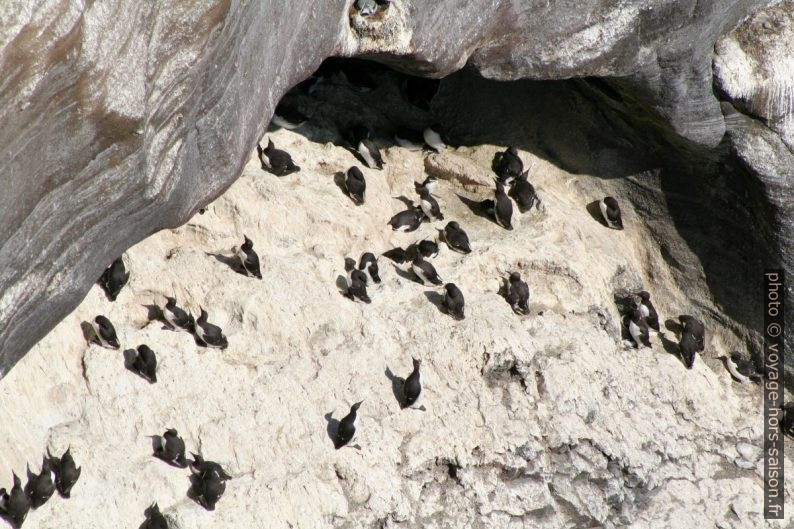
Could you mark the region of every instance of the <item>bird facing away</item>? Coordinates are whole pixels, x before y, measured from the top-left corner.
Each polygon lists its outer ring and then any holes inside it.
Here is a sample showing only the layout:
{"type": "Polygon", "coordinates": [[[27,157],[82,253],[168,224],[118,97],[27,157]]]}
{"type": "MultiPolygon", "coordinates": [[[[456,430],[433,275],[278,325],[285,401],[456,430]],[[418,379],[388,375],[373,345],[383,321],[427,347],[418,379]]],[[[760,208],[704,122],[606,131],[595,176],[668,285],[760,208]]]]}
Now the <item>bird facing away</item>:
{"type": "Polygon", "coordinates": [[[361,205],[365,202],[366,182],[363,173],[357,166],[351,166],[346,173],[346,178],[344,183],[347,194],[356,205],[361,205]]]}
{"type": "Polygon", "coordinates": [[[443,216],[441,212],[439,204],[426,187],[422,186],[417,191],[420,197],[420,206],[425,216],[431,221],[443,220],[443,216]]]}
{"type": "Polygon", "coordinates": [[[119,257],[105,270],[100,278],[100,283],[110,301],[115,301],[122,288],[127,284],[130,274],[126,269],[122,257],[119,257]]]}
{"type": "Polygon", "coordinates": [[[432,264],[424,260],[421,254],[417,254],[412,263],[412,270],[416,276],[421,282],[422,284],[426,284],[430,283],[436,285],[441,285],[443,282],[432,264]]]}
{"type": "Polygon", "coordinates": [[[301,168],[294,163],[290,154],[283,150],[277,149],[272,141],[269,138],[267,147],[262,149],[261,145],[257,144],[257,149],[260,161],[262,165],[262,169],[268,171],[277,176],[285,176],[299,171],[301,168]]]}
{"type": "Polygon", "coordinates": [[[246,275],[262,279],[262,276],[260,268],[259,256],[253,248],[253,242],[244,234],[244,242],[240,247],[238,251],[237,256],[246,275]]]}
{"type": "Polygon", "coordinates": [[[31,507],[36,509],[48,501],[56,489],[55,482],[56,476],[50,460],[45,456],[43,460],[41,471],[38,475],[31,473],[29,466],[27,470],[28,481],[24,490],[30,499],[31,507]]]}
{"type": "Polygon", "coordinates": [[[359,262],[358,269],[366,273],[368,285],[370,283],[378,284],[382,282],[379,276],[379,270],[376,257],[372,252],[366,252],[362,254],[359,262]]]}
{"type": "Polygon", "coordinates": [[[367,285],[367,274],[360,270],[353,270],[350,274],[350,280],[346,296],[354,301],[358,300],[368,304],[372,302],[367,293],[366,287],[367,285]]]}
{"type": "Polygon", "coordinates": [[[101,346],[110,349],[119,349],[120,347],[115,328],[108,318],[102,315],[98,315],[94,320],[92,324],[95,336],[101,346]]]}
{"type": "Polygon", "coordinates": [[[628,326],[629,328],[629,332],[637,347],[640,348],[644,346],[651,347],[650,338],[648,327],[645,319],[642,315],[640,309],[633,309],[628,326]]]}
{"type": "Polygon", "coordinates": [[[388,224],[391,226],[394,231],[413,232],[421,225],[424,215],[421,209],[413,208],[398,213],[391,218],[388,224]]]}
{"type": "Polygon", "coordinates": [[[224,349],[228,346],[228,340],[223,334],[221,328],[208,322],[208,313],[202,308],[200,308],[200,316],[196,322],[195,329],[196,335],[202,343],[209,347],[224,349]]]}
{"type": "Polygon", "coordinates": [[[165,431],[162,436],[155,436],[155,446],[153,455],[170,465],[180,468],[185,468],[189,465],[185,455],[185,444],[182,438],[178,434],[176,429],[171,428],[165,431]]]}
{"type": "Polygon", "coordinates": [[[384,163],[379,150],[375,143],[370,138],[370,132],[364,125],[356,125],[351,128],[348,134],[352,148],[357,152],[361,159],[368,168],[382,170],[384,163]]]}
{"type": "Polygon", "coordinates": [[[19,529],[22,525],[31,507],[31,502],[29,497],[22,488],[20,478],[13,472],[13,486],[9,494],[5,489],[0,489],[0,516],[8,520],[15,529],[19,529]]]}
{"type": "Polygon", "coordinates": [[[160,511],[157,503],[155,503],[145,510],[146,519],[144,523],[141,527],[141,529],[170,529],[167,520],[160,511]]]}
{"type": "Polygon", "coordinates": [[[172,297],[167,297],[167,302],[162,311],[166,321],[174,330],[178,329],[182,329],[193,333],[195,322],[193,317],[185,311],[176,305],[176,299],[172,297]]]}
{"type": "Polygon", "coordinates": [[[527,283],[522,280],[518,272],[512,272],[509,277],[509,282],[507,294],[508,301],[515,313],[523,315],[529,314],[529,305],[528,305],[530,294],[527,283]]]}
{"type": "Polygon", "coordinates": [[[648,326],[658,332],[660,331],[658,315],[650,299],[650,294],[646,291],[642,291],[638,293],[640,300],[638,307],[648,326]]]}
{"type": "Polygon", "coordinates": [[[695,341],[695,347],[696,351],[701,352],[705,350],[705,325],[698,319],[689,315],[679,315],[679,321],[684,331],[687,331],[691,333],[695,341]]]}
{"type": "Polygon", "coordinates": [[[512,202],[505,192],[503,184],[496,180],[496,186],[494,202],[494,217],[497,224],[502,227],[508,230],[512,230],[513,228],[511,222],[513,210],[512,202]]]}
{"type": "Polygon", "coordinates": [[[492,168],[497,175],[500,181],[504,184],[508,184],[514,179],[519,177],[523,170],[523,164],[515,147],[510,146],[503,152],[499,152],[495,154],[492,164],[492,168]]]}
{"type": "Polygon", "coordinates": [[[447,283],[445,286],[445,295],[443,305],[449,315],[458,320],[464,320],[464,307],[465,303],[463,294],[457,286],[453,283],[447,283]]]}
{"type": "Polygon", "coordinates": [[[619,205],[616,198],[607,196],[599,202],[599,207],[603,217],[608,227],[619,230],[623,229],[622,219],[619,205]]]}
{"type": "Polygon", "coordinates": [[[71,490],[78,480],[81,473],[81,467],[77,467],[75,462],[70,452],[70,448],[68,448],[60,458],[49,455],[50,462],[55,473],[55,481],[56,489],[63,498],[70,498],[71,490]]]}
{"type": "Polygon", "coordinates": [[[336,449],[341,448],[349,443],[354,438],[356,431],[358,420],[357,412],[363,401],[359,401],[351,406],[350,412],[340,421],[335,437],[334,442],[336,449]]]}
{"type": "Polygon", "coordinates": [[[519,211],[523,213],[530,210],[534,206],[539,205],[540,201],[533,185],[528,180],[528,172],[524,172],[517,177],[513,181],[511,189],[511,194],[518,206],[519,211]]]}
{"type": "Polygon", "coordinates": [[[443,231],[443,236],[444,240],[450,249],[459,253],[466,254],[470,253],[471,249],[468,237],[466,233],[459,225],[456,221],[450,221],[445,227],[443,231]]]}
{"type": "Polygon", "coordinates": [[[208,511],[214,511],[217,503],[225,491],[226,486],[225,482],[215,470],[206,470],[193,475],[193,489],[197,502],[208,511]]]}
{"type": "Polygon", "coordinates": [[[697,341],[693,333],[685,329],[682,331],[679,342],[679,349],[681,357],[685,365],[688,369],[692,369],[695,363],[697,356],[697,341]]]}
{"type": "Polygon", "coordinates": [[[133,370],[140,376],[152,384],[157,382],[157,378],[156,374],[157,368],[157,362],[155,353],[145,343],[137,347],[136,355],[131,366],[133,370]]]}
{"type": "Polygon", "coordinates": [[[403,407],[419,408],[420,400],[422,393],[422,386],[420,370],[421,360],[412,357],[413,365],[413,370],[406,380],[403,386],[403,407]]]}

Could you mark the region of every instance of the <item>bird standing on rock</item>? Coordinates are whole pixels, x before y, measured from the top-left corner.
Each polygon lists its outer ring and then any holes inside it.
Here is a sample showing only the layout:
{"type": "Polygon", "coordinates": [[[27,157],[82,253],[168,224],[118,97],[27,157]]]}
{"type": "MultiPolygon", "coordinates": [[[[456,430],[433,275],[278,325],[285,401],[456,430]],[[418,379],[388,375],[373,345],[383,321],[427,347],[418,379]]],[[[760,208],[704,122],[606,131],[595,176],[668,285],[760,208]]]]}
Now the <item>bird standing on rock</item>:
{"type": "Polygon", "coordinates": [[[355,436],[358,420],[357,412],[363,402],[364,401],[359,401],[351,406],[350,411],[339,423],[334,440],[335,449],[341,448],[349,443],[355,436]]]}
{"type": "Polygon", "coordinates": [[[502,227],[508,230],[512,230],[513,228],[511,221],[513,211],[512,202],[505,192],[503,184],[496,180],[496,186],[494,204],[494,217],[497,224],[502,227]]]}
{"type": "Polygon", "coordinates": [[[426,187],[421,187],[417,190],[420,197],[420,206],[425,216],[431,221],[443,220],[443,216],[441,212],[439,204],[426,187]]]}
{"type": "Polygon", "coordinates": [[[432,264],[424,260],[421,254],[417,254],[412,263],[412,270],[416,276],[421,282],[422,284],[426,284],[430,283],[436,285],[441,285],[443,282],[432,264]]]}
{"type": "Polygon", "coordinates": [[[70,452],[70,448],[68,448],[60,458],[48,454],[52,467],[55,473],[55,484],[57,492],[64,498],[70,498],[71,490],[78,480],[81,474],[81,467],[77,467],[75,462],[70,452]]]}
{"type": "Polygon", "coordinates": [[[689,315],[682,315],[678,318],[683,330],[691,333],[695,343],[695,348],[697,352],[702,352],[705,348],[705,325],[698,319],[689,315]]]}
{"type": "Polygon", "coordinates": [[[98,315],[92,323],[95,336],[101,346],[110,349],[119,349],[120,347],[115,328],[108,318],[102,315],[98,315]]]}
{"type": "Polygon", "coordinates": [[[379,271],[376,256],[370,252],[364,252],[361,257],[358,268],[366,274],[368,283],[380,284],[381,280],[379,276],[379,271]]]}
{"type": "Polygon", "coordinates": [[[540,204],[540,201],[535,190],[533,185],[528,180],[528,171],[521,174],[512,182],[511,193],[517,204],[520,212],[524,212],[528,211],[534,206],[540,204]]]}
{"type": "Polygon", "coordinates": [[[619,230],[623,230],[622,218],[619,205],[617,201],[614,197],[606,197],[599,202],[599,207],[603,217],[608,227],[619,230]]]}
{"type": "Polygon", "coordinates": [[[223,334],[221,328],[208,322],[208,314],[204,309],[200,307],[200,316],[196,322],[195,329],[195,334],[204,345],[214,348],[225,349],[228,345],[228,340],[223,334]]]}
{"type": "Polygon", "coordinates": [[[157,383],[156,371],[157,369],[157,362],[155,353],[144,343],[137,348],[135,357],[132,362],[131,366],[132,370],[151,384],[157,383]]]}
{"type": "Polygon", "coordinates": [[[456,221],[450,221],[445,227],[443,231],[443,236],[444,240],[450,249],[459,253],[466,254],[470,253],[471,249],[468,237],[466,233],[459,225],[456,221]]]}
{"type": "Polygon", "coordinates": [[[370,132],[364,125],[356,125],[351,128],[348,134],[350,143],[352,147],[358,154],[368,168],[382,170],[384,163],[379,150],[375,144],[370,138],[370,132]]]}
{"type": "Polygon", "coordinates": [[[356,205],[361,205],[365,202],[366,182],[363,173],[358,167],[353,166],[348,169],[344,183],[345,189],[350,197],[356,205]]]}
{"type": "Polygon", "coordinates": [[[157,503],[155,503],[145,510],[146,519],[144,523],[141,527],[141,529],[170,529],[167,521],[160,511],[157,503]]]}
{"type": "Polygon", "coordinates": [[[31,473],[29,466],[27,470],[28,481],[24,490],[30,499],[31,507],[36,509],[48,501],[56,489],[55,483],[56,477],[52,464],[48,458],[44,456],[40,473],[38,475],[31,473]]]}
{"type": "Polygon", "coordinates": [[[367,304],[371,303],[371,300],[367,293],[367,274],[360,270],[353,270],[350,274],[350,280],[346,296],[353,301],[359,300],[367,304]]]}
{"type": "Polygon", "coordinates": [[[167,302],[165,306],[162,310],[164,319],[173,330],[182,329],[189,332],[193,332],[195,323],[194,318],[185,311],[176,305],[176,299],[172,297],[166,297],[167,302]]]}
{"type": "Polygon", "coordinates": [[[130,274],[126,269],[122,257],[119,257],[105,270],[100,278],[100,283],[110,301],[115,301],[122,288],[127,284],[130,274]]]}
{"type": "Polygon", "coordinates": [[[497,175],[500,182],[506,185],[521,175],[523,168],[523,163],[518,155],[517,148],[510,146],[503,152],[499,152],[495,154],[492,164],[492,168],[497,175]]]}
{"type": "Polygon", "coordinates": [[[244,235],[244,242],[240,247],[237,253],[237,256],[246,275],[260,279],[262,278],[259,259],[258,255],[253,248],[253,242],[248,237],[244,235]]]}
{"type": "Polygon", "coordinates": [[[289,154],[285,151],[276,148],[272,140],[269,139],[267,147],[262,149],[261,145],[257,144],[257,151],[263,170],[266,170],[277,176],[285,176],[291,174],[300,170],[300,167],[295,164],[289,154]]]}
{"type": "Polygon", "coordinates": [[[421,360],[412,357],[413,366],[413,370],[406,380],[403,386],[403,407],[419,408],[423,389],[420,370],[421,360]]]}
{"type": "Polygon", "coordinates": [[[515,313],[523,315],[529,314],[529,307],[528,303],[530,295],[529,289],[527,283],[522,280],[518,272],[512,272],[509,277],[509,282],[507,294],[508,301],[515,313]]]}
{"type": "Polygon", "coordinates": [[[631,335],[638,349],[644,346],[651,347],[650,337],[647,322],[640,309],[633,309],[628,326],[630,335],[631,335]]]}
{"type": "Polygon", "coordinates": [[[0,516],[8,520],[15,529],[21,528],[31,507],[31,502],[29,497],[22,488],[20,478],[13,472],[13,486],[9,494],[4,488],[0,490],[0,516]]]}
{"type": "Polygon", "coordinates": [[[443,305],[449,315],[458,320],[464,320],[464,305],[465,303],[463,295],[459,288],[453,283],[447,283],[445,286],[445,295],[443,305]]]}
{"type": "Polygon", "coordinates": [[[180,468],[185,468],[189,465],[185,455],[185,444],[182,438],[178,434],[176,429],[170,428],[164,432],[163,436],[155,436],[155,447],[153,455],[170,465],[180,468]]]}
{"type": "Polygon", "coordinates": [[[421,209],[413,208],[398,213],[393,216],[388,223],[394,231],[413,232],[421,225],[424,214],[421,209]]]}
{"type": "Polygon", "coordinates": [[[640,300],[638,307],[648,326],[658,332],[660,331],[660,327],[657,313],[650,299],[650,294],[646,291],[642,291],[638,293],[640,300]]]}

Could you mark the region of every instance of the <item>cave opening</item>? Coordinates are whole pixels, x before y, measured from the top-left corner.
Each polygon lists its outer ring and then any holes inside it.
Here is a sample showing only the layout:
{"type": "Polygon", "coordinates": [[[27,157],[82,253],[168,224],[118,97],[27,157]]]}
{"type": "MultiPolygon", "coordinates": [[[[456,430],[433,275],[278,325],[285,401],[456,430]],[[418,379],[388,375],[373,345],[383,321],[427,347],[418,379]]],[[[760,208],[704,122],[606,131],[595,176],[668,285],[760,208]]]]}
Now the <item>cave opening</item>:
{"type": "Polygon", "coordinates": [[[726,349],[742,351],[759,361],[761,352],[760,330],[762,312],[756,286],[765,266],[781,261],[772,249],[773,215],[758,183],[732,154],[726,138],[717,146],[698,145],[677,135],[644,101],[642,92],[618,79],[584,78],[549,81],[498,81],[485,78],[470,65],[438,80],[411,75],[385,65],[386,59],[342,58],[328,58],[312,76],[296,86],[281,99],[269,132],[279,129],[279,121],[313,142],[347,145],[350,128],[364,124],[382,149],[400,146],[434,152],[423,141],[423,130],[438,130],[448,147],[463,155],[479,145],[512,146],[573,175],[583,190],[595,200],[610,192],[631,205],[636,222],[644,223],[654,240],[642,250],[660,255],[669,271],[650,269],[642,272],[651,284],[669,272],[691,304],[680,308],[680,314],[699,312],[730,329],[733,335],[723,345],[726,349]]]}

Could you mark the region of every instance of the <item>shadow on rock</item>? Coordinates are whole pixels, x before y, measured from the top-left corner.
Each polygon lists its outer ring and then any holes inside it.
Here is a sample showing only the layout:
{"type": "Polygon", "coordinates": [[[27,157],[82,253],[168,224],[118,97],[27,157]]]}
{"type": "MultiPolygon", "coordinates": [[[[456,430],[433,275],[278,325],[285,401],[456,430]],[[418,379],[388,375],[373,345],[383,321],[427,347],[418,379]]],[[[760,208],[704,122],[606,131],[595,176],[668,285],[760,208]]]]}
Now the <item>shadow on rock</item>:
{"type": "Polygon", "coordinates": [[[404,408],[403,389],[405,383],[405,379],[393,374],[388,366],[385,371],[385,376],[391,381],[392,391],[394,397],[400,407],[400,408],[404,408]]]}
{"type": "Polygon", "coordinates": [[[239,274],[243,275],[247,275],[241,266],[239,258],[235,256],[227,256],[220,254],[211,253],[207,252],[206,255],[214,257],[218,261],[226,265],[234,271],[239,274]]]}
{"type": "Polygon", "coordinates": [[[444,305],[444,296],[435,291],[429,290],[423,292],[428,301],[434,305],[442,314],[448,314],[444,305]]]}
{"type": "Polygon", "coordinates": [[[413,272],[405,270],[393,264],[392,265],[395,271],[398,276],[404,279],[406,279],[419,284],[423,284],[413,272]]]}
{"type": "Polygon", "coordinates": [[[479,201],[468,198],[462,195],[456,193],[456,195],[465,206],[475,215],[493,222],[493,216],[489,212],[487,208],[483,203],[483,201],[479,201]]]}
{"type": "Polygon", "coordinates": [[[332,442],[335,449],[341,448],[337,444],[337,435],[340,422],[339,420],[333,418],[333,411],[325,414],[324,418],[327,422],[326,432],[329,438],[332,442]]]}
{"type": "Polygon", "coordinates": [[[590,216],[600,224],[605,227],[609,228],[604,219],[600,209],[599,200],[595,200],[587,204],[586,209],[590,216]]]}

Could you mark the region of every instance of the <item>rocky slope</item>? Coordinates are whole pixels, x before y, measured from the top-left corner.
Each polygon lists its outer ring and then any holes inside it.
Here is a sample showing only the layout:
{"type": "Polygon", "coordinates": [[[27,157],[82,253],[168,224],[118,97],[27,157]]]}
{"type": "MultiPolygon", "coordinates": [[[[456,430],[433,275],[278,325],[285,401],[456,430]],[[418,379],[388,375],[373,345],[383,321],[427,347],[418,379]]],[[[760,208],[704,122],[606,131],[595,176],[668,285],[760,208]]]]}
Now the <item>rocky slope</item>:
{"type": "MultiPolygon", "coordinates": [[[[313,120],[297,133],[283,130],[267,134],[304,169],[281,179],[261,171],[257,157],[249,157],[239,180],[186,225],[153,235],[124,253],[132,280],[113,304],[96,285],[81,304],[22,359],[0,384],[1,477],[38,460],[45,447],[61,453],[68,445],[84,472],[70,500],[54,499],[30,516],[26,527],[102,528],[140,524],[146,507],[155,500],[176,528],[239,527],[438,527],[519,527],[754,528],[761,525],[760,389],[734,383],[715,356],[744,346],[733,328],[711,314],[714,306],[705,281],[680,289],[642,211],[625,203],[625,231],[608,230],[584,206],[618,188],[618,182],[569,173],[526,151],[520,152],[542,199],[542,208],[517,217],[514,231],[503,230],[466,204],[487,197],[491,157],[503,145],[473,144],[431,156],[389,146],[384,171],[367,170],[367,204],[356,208],[335,183],[334,174],[357,162],[348,151],[331,143],[339,138],[333,124],[364,98],[362,118],[372,119],[389,108],[385,84],[367,96],[350,95],[345,87],[326,86],[335,104],[319,104],[308,96],[296,99],[313,120]],[[459,221],[471,237],[474,253],[464,257],[443,247],[434,262],[442,277],[459,285],[467,299],[467,319],[457,323],[438,309],[439,289],[420,286],[406,272],[380,258],[383,283],[372,291],[372,305],[354,304],[338,292],[344,257],[370,250],[377,253],[435,234],[444,223],[425,224],[414,234],[392,233],[385,224],[427,172],[441,176],[438,192],[446,219],[459,221]],[[703,317],[709,326],[707,352],[689,372],[675,355],[674,333],[668,330],[650,349],[636,350],[624,344],[614,296],[643,287],[651,291],[663,321],[686,311],[703,317]],[[152,457],[150,436],[169,427],[178,428],[189,448],[221,463],[234,475],[214,512],[207,512],[187,498],[188,474],[152,457]],[[102,312],[115,322],[124,350],[145,342],[158,353],[158,384],[152,386],[124,369],[123,353],[86,344],[80,325],[102,312]],[[195,312],[202,305],[230,337],[226,351],[199,348],[190,334],[167,331],[154,316],[168,294],[195,312]],[[392,378],[407,377],[413,356],[423,360],[426,411],[399,409],[392,378]],[[335,450],[327,434],[328,416],[339,419],[352,402],[363,399],[357,447],[335,450]],[[502,281],[513,269],[521,272],[532,288],[531,316],[517,317],[499,293],[502,281]],[[262,262],[263,281],[234,272],[229,257],[245,233],[253,240],[262,262]],[[692,293],[712,304],[704,308],[691,304],[692,293]]],[[[510,122],[491,130],[507,135],[510,122]]]]}
{"type": "MultiPolygon", "coordinates": [[[[780,54],[754,51],[791,46],[785,8],[763,12],[773,23],[749,21],[740,35],[770,32],[779,36],[752,48],[749,55],[772,64],[765,69],[732,69],[731,46],[719,47],[720,61],[715,61],[714,44],[747,16],[777,1],[645,1],[640,3],[531,1],[420,2],[396,0],[387,17],[375,25],[350,16],[349,1],[303,2],[217,0],[135,3],[120,0],[83,4],[60,0],[41,1],[33,9],[26,0],[11,0],[0,6],[0,67],[5,81],[0,88],[0,166],[7,179],[14,179],[0,199],[0,373],[4,374],[58,321],[77,305],[104,267],[127,248],[160,229],[177,227],[236,180],[255,141],[262,135],[276,102],[288,88],[309,75],[326,56],[365,54],[404,70],[435,76],[447,75],[468,63],[490,79],[561,79],[590,76],[608,79],[600,85],[608,99],[593,102],[596,108],[619,107],[622,116],[636,118],[641,125],[629,127],[629,138],[653,129],[662,134],[668,159],[689,159],[691,172],[648,184],[663,193],[661,205],[686,187],[694,175],[706,182],[728,173],[728,193],[704,215],[744,219],[713,234],[740,242],[740,250],[720,256],[724,264],[703,267],[712,291],[731,318],[751,331],[757,327],[757,305],[745,309],[741,300],[753,298],[749,287],[725,291],[719,285],[738,284],[731,270],[747,270],[750,279],[765,265],[792,266],[789,150],[781,146],[781,117],[737,128],[747,115],[732,110],[757,107],[740,103],[757,92],[733,91],[731,82],[719,82],[730,105],[721,105],[713,90],[712,61],[750,77],[739,83],[743,88],[770,78],[780,54]],[[736,201],[742,195],[754,198],[749,209],[736,201]],[[775,147],[759,151],[750,147],[759,143],[775,147]],[[728,129],[730,145],[719,144],[728,129]]],[[[624,124],[613,122],[607,134],[626,139],[624,124]]],[[[773,101],[789,101],[789,90],[767,90],[773,101]]],[[[624,160],[617,160],[611,172],[626,176],[624,160]]],[[[674,225],[687,224],[685,211],[674,218],[674,225]]],[[[706,248],[696,256],[706,262],[710,253],[706,248]]],[[[664,239],[668,229],[653,234],[664,239]]],[[[694,229],[685,239],[699,237],[694,229]]]]}

